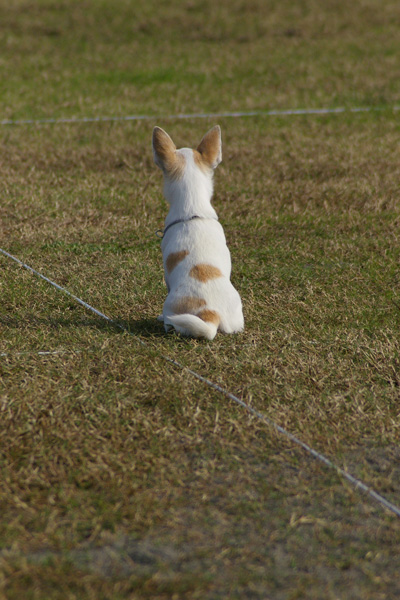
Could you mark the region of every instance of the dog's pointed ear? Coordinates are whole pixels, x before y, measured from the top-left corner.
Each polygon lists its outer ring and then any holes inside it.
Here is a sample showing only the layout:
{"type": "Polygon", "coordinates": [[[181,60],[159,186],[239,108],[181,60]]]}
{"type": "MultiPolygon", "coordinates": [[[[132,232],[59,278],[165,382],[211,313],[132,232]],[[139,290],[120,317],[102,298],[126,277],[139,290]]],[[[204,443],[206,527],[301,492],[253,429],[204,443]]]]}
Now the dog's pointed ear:
{"type": "Polygon", "coordinates": [[[168,172],[172,170],[177,159],[176,154],[176,146],[168,134],[161,128],[156,126],[153,131],[152,143],[154,162],[164,171],[168,172]]]}
{"type": "Polygon", "coordinates": [[[197,149],[206,165],[213,169],[215,169],[222,160],[222,148],[221,129],[219,125],[216,125],[205,134],[200,143],[197,149]]]}

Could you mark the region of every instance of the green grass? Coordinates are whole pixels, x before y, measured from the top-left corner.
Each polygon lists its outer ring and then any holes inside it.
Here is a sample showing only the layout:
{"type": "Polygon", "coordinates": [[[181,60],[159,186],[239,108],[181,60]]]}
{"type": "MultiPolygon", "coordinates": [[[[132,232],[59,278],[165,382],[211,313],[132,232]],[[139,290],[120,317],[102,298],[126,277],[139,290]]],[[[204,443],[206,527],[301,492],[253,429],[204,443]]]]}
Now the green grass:
{"type": "Polygon", "coordinates": [[[0,3],[0,90],[2,118],[152,114],[332,106],[383,106],[384,110],[371,113],[219,120],[223,134],[223,162],[216,171],[214,205],[224,226],[233,261],[233,281],[243,297],[246,331],[238,336],[219,336],[211,343],[166,336],[156,319],[165,297],[159,241],[154,234],[167,214],[160,173],[153,163],[150,143],[153,124],[164,126],[179,146],[196,144],[214,120],[200,120],[1,127],[0,245],[130,330],[133,336],[109,324],[7,259],[0,256],[0,354],[0,405],[1,421],[0,472],[0,597],[40,600],[51,598],[243,598],[370,599],[399,597],[399,521],[238,406],[161,358],[165,354],[223,386],[398,504],[400,495],[399,478],[400,302],[399,121],[392,107],[399,102],[397,7],[394,2],[360,1],[349,6],[335,2],[202,2],[27,2],[0,3]]]}

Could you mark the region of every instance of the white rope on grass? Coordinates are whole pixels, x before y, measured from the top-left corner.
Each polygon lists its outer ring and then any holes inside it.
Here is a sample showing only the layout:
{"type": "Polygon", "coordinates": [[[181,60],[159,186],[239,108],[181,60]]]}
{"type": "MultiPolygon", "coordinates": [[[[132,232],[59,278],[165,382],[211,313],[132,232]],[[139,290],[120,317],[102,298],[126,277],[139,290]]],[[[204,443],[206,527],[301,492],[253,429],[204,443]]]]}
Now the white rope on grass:
{"type": "MultiPolygon", "coordinates": [[[[211,388],[221,393],[242,407],[249,413],[256,417],[272,428],[303,449],[309,454],[333,470],[352,484],[355,488],[364,492],[398,517],[400,517],[400,508],[391,502],[345,470],[338,466],[323,454],[317,451],[294,435],[286,430],[264,414],[258,411],[230,392],[222,387],[175,360],[160,353],[161,357],[166,361],[182,370],[185,370],[198,380],[203,382],[211,388]]],[[[112,319],[79,298],[66,289],[59,285],[6,251],[0,248],[1,253],[15,262],[28,271],[47,282],[58,290],[64,293],[90,311],[104,319],[112,325],[127,333],[140,343],[143,347],[150,347],[145,342],[127,328],[112,319]]]]}
{"type": "Polygon", "coordinates": [[[31,119],[4,119],[0,121],[0,125],[6,126],[19,125],[65,124],[87,123],[137,121],[144,121],[193,119],[214,118],[237,118],[241,117],[270,116],[323,115],[333,114],[352,113],[378,112],[389,110],[396,112],[400,110],[399,104],[392,106],[340,107],[285,109],[262,110],[246,111],[190,113],[183,113],[160,115],[131,115],[113,116],[79,117],[43,118],[31,119]]]}
{"type": "Polygon", "coordinates": [[[80,350],[76,350],[72,351],[68,350],[57,350],[53,351],[29,351],[19,352],[13,353],[15,352],[0,353],[0,357],[14,357],[30,355],[46,356],[53,355],[58,355],[69,354],[73,352],[74,354],[82,352],[80,350]]]}

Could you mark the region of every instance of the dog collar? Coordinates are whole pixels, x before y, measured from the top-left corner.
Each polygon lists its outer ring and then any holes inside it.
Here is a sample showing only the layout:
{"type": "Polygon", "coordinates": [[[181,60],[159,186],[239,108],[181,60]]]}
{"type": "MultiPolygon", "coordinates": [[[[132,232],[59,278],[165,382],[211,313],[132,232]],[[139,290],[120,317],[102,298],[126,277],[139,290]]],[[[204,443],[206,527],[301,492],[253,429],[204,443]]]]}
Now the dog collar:
{"type": "MultiPolygon", "coordinates": [[[[187,219],[182,219],[176,220],[171,223],[163,230],[158,230],[155,232],[156,236],[162,239],[165,235],[168,230],[168,229],[177,224],[182,223],[189,222],[195,219],[205,219],[210,217],[202,217],[195,215],[187,219]]],[[[212,218],[216,220],[219,220],[212,217],[210,218],[212,218]]]]}

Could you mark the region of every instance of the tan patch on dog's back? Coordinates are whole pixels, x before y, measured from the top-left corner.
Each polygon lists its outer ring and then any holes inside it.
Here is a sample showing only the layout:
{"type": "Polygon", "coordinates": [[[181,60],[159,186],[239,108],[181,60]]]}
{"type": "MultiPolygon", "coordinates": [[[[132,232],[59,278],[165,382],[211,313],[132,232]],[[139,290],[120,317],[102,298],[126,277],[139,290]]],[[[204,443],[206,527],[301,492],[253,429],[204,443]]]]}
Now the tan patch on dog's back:
{"type": "Polygon", "coordinates": [[[212,323],[217,326],[218,326],[220,322],[220,318],[219,314],[215,311],[207,309],[205,309],[200,312],[199,312],[197,316],[203,320],[203,321],[212,323]]]}
{"type": "Polygon", "coordinates": [[[180,250],[182,251],[174,252],[169,254],[166,260],[166,266],[168,273],[171,273],[176,266],[189,254],[189,251],[185,250],[180,250]]]}
{"type": "Polygon", "coordinates": [[[205,283],[210,280],[218,278],[223,276],[223,275],[219,268],[209,264],[198,264],[191,268],[189,273],[190,277],[194,278],[203,283],[205,283]]]}
{"type": "Polygon", "coordinates": [[[206,301],[200,298],[188,296],[184,296],[177,300],[173,305],[173,309],[175,314],[194,314],[200,309],[206,306],[206,301]]]}

